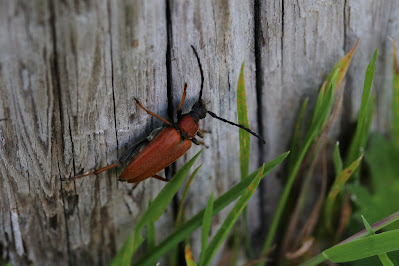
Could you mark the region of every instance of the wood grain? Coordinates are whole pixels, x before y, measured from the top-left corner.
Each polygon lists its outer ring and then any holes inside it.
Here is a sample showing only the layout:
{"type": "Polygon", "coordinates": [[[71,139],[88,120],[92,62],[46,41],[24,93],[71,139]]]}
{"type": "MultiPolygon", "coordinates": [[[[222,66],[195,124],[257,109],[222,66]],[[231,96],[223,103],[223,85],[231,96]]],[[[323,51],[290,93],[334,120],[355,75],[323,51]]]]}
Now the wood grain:
{"type": "MultiPolygon", "coordinates": [[[[133,185],[116,181],[124,167],[73,182],[60,182],[61,178],[116,162],[138,141],[162,124],[136,106],[133,99],[138,97],[147,108],[166,118],[177,108],[186,81],[188,96],[182,110],[188,111],[197,98],[200,87],[200,73],[190,45],[197,47],[205,75],[204,98],[209,109],[228,120],[237,121],[235,93],[241,64],[245,60],[245,80],[247,92],[249,126],[265,137],[267,144],[262,146],[253,138],[250,170],[288,150],[299,106],[306,95],[313,103],[323,81],[336,63],[360,37],[360,43],[348,72],[343,117],[334,135],[344,134],[357,115],[366,67],[375,49],[380,48],[373,89],[377,96],[374,129],[385,131],[390,127],[391,44],[386,36],[399,40],[399,7],[394,0],[298,1],[178,0],[56,1],[43,0],[39,1],[0,1],[0,118],[9,118],[0,122],[0,262],[11,262],[15,265],[76,265],[108,264],[122,244],[151,199],[157,195],[164,184],[156,180],[147,180],[132,191],[133,185]]],[[[208,116],[199,125],[209,131],[203,139],[207,147],[196,164],[204,164],[192,185],[186,205],[187,219],[204,207],[212,191],[219,196],[240,180],[238,130],[208,116]]],[[[254,242],[261,243],[277,203],[285,177],[280,169],[268,177],[249,205],[249,222],[254,242]]],[[[157,224],[158,242],[170,233],[174,223],[174,211],[172,205],[157,224]]],[[[201,237],[196,232],[191,239],[194,257],[198,257],[201,237]]],[[[214,220],[211,232],[216,232],[226,214],[227,209],[214,220]]],[[[176,164],[178,168],[202,147],[195,147],[176,164]]]]}

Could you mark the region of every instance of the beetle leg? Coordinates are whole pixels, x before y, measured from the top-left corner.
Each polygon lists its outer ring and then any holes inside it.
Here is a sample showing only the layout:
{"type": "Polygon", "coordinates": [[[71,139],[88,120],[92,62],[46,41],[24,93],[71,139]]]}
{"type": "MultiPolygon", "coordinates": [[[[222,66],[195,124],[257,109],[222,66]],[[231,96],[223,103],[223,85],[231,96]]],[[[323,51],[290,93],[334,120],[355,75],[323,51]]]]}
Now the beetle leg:
{"type": "Polygon", "coordinates": [[[193,138],[190,139],[194,144],[199,145],[199,143],[197,139],[193,138]]]}
{"type": "Polygon", "coordinates": [[[185,100],[186,96],[187,82],[186,84],[185,82],[184,89],[181,101],[179,105],[179,107],[177,111],[177,117],[179,121],[182,113],[182,106],[185,100]]]}
{"type": "Polygon", "coordinates": [[[165,174],[165,176],[168,181],[172,178],[171,165],[167,166],[164,170],[165,174]]]}
{"type": "Polygon", "coordinates": [[[199,144],[205,146],[206,148],[210,148],[204,144],[206,143],[202,141],[198,141],[199,144]]]}
{"type": "Polygon", "coordinates": [[[203,145],[205,148],[209,148],[210,147],[206,145],[205,142],[201,141],[198,141],[199,145],[203,145]]]}
{"type": "Polygon", "coordinates": [[[203,130],[198,130],[196,134],[201,138],[203,138],[205,133],[211,133],[211,131],[209,130],[201,129],[203,130]]]}
{"type": "Polygon", "coordinates": [[[158,175],[155,175],[151,177],[154,178],[155,178],[162,181],[168,182],[169,180],[158,175]]]}
{"type": "Polygon", "coordinates": [[[206,148],[210,148],[202,141],[200,141],[194,138],[191,138],[193,139],[189,139],[195,144],[198,145],[202,145],[206,147],[206,148]]]}
{"type": "Polygon", "coordinates": [[[71,181],[88,176],[92,175],[96,175],[102,172],[115,167],[119,165],[121,163],[119,162],[112,164],[96,170],[92,172],[88,172],[83,174],[74,176],[67,179],[65,178],[61,178],[61,181],[67,181],[65,180],[71,181]]]}
{"type": "Polygon", "coordinates": [[[137,182],[133,187],[132,190],[136,189],[136,188],[140,183],[141,182],[137,182]]]}
{"type": "Polygon", "coordinates": [[[88,176],[92,175],[96,175],[102,172],[113,168],[118,166],[120,164],[127,160],[137,149],[138,148],[140,147],[145,143],[149,141],[147,139],[143,139],[143,140],[137,143],[126,156],[122,157],[118,162],[104,167],[91,172],[87,172],[85,173],[80,175],[76,175],[67,179],[65,178],[61,178],[61,181],[67,181],[65,180],[71,181],[88,176]]]}
{"type": "Polygon", "coordinates": [[[141,108],[148,113],[148,114],[157,118],[166,124],[171,125],[172,127],[172,123],[165,119],[150,111],[145,108],[138,100],[138,99],[135,98],[136,103],[138,104],[140,108],[141,108]]]}

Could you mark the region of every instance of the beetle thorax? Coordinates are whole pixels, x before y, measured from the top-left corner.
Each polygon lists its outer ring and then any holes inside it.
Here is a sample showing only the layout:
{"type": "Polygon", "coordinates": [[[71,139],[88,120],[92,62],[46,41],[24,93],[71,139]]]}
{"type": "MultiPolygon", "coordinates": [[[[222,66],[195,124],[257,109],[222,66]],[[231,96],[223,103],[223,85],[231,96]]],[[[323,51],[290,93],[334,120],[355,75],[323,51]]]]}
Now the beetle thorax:
{"type": "Polygon", "coordinates": [[[199,126],[198,122],[195,121],[194,118],[187,114],[182,117],[178,124],[179,128],[181,132],[187,134],[188,137],[191,138],[195,137],[196,134],[199,128],[199,126]]]}

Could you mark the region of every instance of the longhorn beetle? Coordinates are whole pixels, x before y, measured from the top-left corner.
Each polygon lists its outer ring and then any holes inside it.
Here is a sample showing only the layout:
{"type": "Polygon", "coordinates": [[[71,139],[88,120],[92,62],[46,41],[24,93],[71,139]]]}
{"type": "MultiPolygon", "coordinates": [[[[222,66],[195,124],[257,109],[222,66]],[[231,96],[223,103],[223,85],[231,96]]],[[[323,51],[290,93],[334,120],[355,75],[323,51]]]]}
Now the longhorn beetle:
{"type": "Polygon", "coordinates": [[[134,152],[135,154],[120,176],[119,180],[131,183],[136,183],[151,177],[164,181],[169,181],[171,177],[164,178],[156,174],[171,164],[188,151],[193,143],[199,146],[199,143],[195,136],[204,137],[199,130],[199,120],[205,118],[207,113],[213,117],[222,121],[243,129],[258,138],[264,143],[264,139],[244,126],[231,122],[218,116],[212,112],[206,109],[205,103],[202,98],[204,79],[202,67],[198,54],[195,48],[191,46],[197,59],[201,75],[201,87],[198,101],[193,106],[190,112],[186,114],[182,114],[182,108],[186,95],[187,84],[185,84],[181,101],[177,111],[177,122],[170,122],[163,118],[148,110],[135,98],[137,105],[149,114],[161,120],[166,126],[156,129],[146,138],[136,144],[128,154],[116,163],[99,169],[94,171],[71,177],[69,180],[72,180],[91,175],[95,175],[119,165],[128,159],[134,152]]]}

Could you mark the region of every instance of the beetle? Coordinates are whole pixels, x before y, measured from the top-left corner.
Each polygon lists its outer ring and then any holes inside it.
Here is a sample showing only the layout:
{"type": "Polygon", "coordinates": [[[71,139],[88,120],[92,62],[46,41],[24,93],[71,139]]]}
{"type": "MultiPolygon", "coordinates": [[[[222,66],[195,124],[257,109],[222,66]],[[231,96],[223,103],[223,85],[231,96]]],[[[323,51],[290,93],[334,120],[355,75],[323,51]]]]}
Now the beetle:
{"type": "Polygon", "coordinates": [[[191,111],[186,114],[182,114],[182,107],[186,97],[187,84],[185,84],[183,94],[177,112],[177,122],[171,122],[146,109],[135,97],[136,104],[150,115],[155,117],[163,122],[165,126],[154,130],[149,136],[136,144],[129,153],[117,162],[94,171],[71,177],[67,180],[73,180],[91,175],[95,175],[107,170],[115,167],[126,161],[133,154],[133,158],[123,171],[119,179],[121,181],[126,181],[130,183],[137,183],[151,177],[164,181],[169,181],[170,177],[167,173],[166,178],[157,175],[158,172],[166,168],[188,151],[193,143],[199,146],[200,142],[194,137],[198,136],[204,138],[199,128],[199,120],[205,118],[207,114],[222,121],[243,129],[258,138],[264,143],[264,139],[249,129],[241,125],[232,122],[220,117],[208,110],[202,97],[204,78],[202,67],[198,54],[194,46],[191,46],[197,59],[201,75],[201,87],[198,99],[192,107],[191,111]]]}

